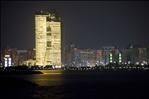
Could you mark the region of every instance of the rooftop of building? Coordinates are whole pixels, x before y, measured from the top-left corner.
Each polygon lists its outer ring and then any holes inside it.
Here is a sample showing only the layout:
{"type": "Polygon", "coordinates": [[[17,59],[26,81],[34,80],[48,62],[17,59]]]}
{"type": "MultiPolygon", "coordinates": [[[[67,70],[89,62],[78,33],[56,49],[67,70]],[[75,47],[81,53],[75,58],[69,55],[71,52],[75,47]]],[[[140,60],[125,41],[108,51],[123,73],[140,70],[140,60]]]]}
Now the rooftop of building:
{"type": "Polygon", "coordinates": [[[51,20],[57,22],[61,20],[61,19],[59,15],[55,9],[52,9],[44,11],[43,10],[35,12],[35,15],[45,15],[50,16],[46,18],[48,19],[46,20],[51,21],[51,20]]]}

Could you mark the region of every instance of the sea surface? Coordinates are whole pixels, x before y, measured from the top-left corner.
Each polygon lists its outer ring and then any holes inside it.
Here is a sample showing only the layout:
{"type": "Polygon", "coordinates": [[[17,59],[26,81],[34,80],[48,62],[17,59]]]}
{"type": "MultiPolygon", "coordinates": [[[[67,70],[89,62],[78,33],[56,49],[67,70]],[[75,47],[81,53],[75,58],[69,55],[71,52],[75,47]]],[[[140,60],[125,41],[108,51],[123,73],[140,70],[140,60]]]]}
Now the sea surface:
{"type": "Polygon", "coordinates": [[[130,71],[128,72],[114,71],[73,71],[53,70],[42,70],[43,74],[33,74],[25,75],[21,74],[21,75],[16,74],[10,75],[0,75],[0,99],[149,99],[149,78],[148,76],[149,72],[147,71],[132,72],[130,71]]]}

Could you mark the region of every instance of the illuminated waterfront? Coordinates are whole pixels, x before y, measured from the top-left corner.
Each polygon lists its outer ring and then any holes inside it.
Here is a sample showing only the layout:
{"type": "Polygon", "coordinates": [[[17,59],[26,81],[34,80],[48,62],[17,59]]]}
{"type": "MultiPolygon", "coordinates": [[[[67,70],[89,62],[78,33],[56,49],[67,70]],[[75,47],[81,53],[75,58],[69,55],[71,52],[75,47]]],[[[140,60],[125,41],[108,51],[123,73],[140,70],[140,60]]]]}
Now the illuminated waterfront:
{"type": "Polygon", "coordinates": [[[68,2],[64,1],[60,2],[54,1],[50,1],[44,2],[40,1],[36,2],[11,2],[2,0],[1,4],[2,8],[1,12],[1,32],[2,36],[0,54],[0,99],[149,99],[148,93],[149,81],[149,39],[148,41],[149,34],[149,30],[147,26],[149,26],[148,14],[149,9],[148,2],[118,2],[116,1],[112,2],[108,1],[100,2],[90,1],[82,2],[68,2]]]}

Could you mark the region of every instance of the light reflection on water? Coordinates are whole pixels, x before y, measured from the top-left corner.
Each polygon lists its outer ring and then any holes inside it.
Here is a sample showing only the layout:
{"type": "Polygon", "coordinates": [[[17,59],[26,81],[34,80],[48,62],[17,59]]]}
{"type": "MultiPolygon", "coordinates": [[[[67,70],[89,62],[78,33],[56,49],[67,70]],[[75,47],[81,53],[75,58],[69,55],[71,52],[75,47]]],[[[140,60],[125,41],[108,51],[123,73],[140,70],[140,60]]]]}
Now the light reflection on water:
{"type": "Polygon", "coordinates": [[[57,74],[51,73],[53,74],[41,74],[27,75],[22,75],[18,77],[21,78],[22,80],[22,78],[26,80],[34,83],[40,86],[50,86],[61,85],[63,82],[61,75],[62,74],[57,74]]]}
{"type": "MultiPolygon", "coordinates": [[[[142,99],[143,96],[145,96],[144,92],[141,93],[137,90],[144,90],[148,84],[149,83],[143,83],[148,81],[146,80],[147,81],[140,80],[146,75],[142,75],[145,73],[139,73],[140,77],[139,77],[137,73],[134,75],[128,73],[122,74],[124,73],[107,73],[105,76],[105,73],[84,73],[76,72],[70,73],[59,71],[43,71],[42,70],[43,74],[23,75],[13,75],[16,77],[20,79],[24,79],[24,80],[32,82],[40,86],[35,86],[29,87],[21,92],[26,92],[31,91],[31,92],[24,95],[28,95],[28,97],[32,97],[36,99],[97,99],[101,98],[108,99],[132,99],[137,98],[142,99]],[[125,93],[125,97],[124,95],[123,93],[125,93]],[[135,95],[140,95],[138,96],[135,95]]],[[[15,89],[16,93],[20,92],[20,90],[16,90],[15,89]]],[[[20,94],[20,97],[22,97],[23,94],[20,94]]],[[[18,94],[16,94],[17,98],[18,96],[17,97],[18,94]]]]}
{"type": "MultiPolygon", "coordinates": [[[[19,75],[15,76],[21,79],[24,79],[31,82],[36,84],[40,86],[56,86],[65,84],[69,83],[74,84],[78,83],[82,83],[86,82],[94,84],[94,83],[99,82],[110,82],[112,81],[113,83],[118,81],[119,82],[125,82],[129,81],[134,80],[137,78],[138,80],[137,76],[132,73],[125,73],[127,74],[119,73],[107,73],[107,75],[104,71],[104,73],[97,72],[99,73],[93,72],[83,72],[85,73],[79,72],[66,72],[59,70],[41,70],[41,71],[43,74],[24,75],[19,75]]],[[[144,76],[142,75],[139,79],[143,77],[144,76]]]]}

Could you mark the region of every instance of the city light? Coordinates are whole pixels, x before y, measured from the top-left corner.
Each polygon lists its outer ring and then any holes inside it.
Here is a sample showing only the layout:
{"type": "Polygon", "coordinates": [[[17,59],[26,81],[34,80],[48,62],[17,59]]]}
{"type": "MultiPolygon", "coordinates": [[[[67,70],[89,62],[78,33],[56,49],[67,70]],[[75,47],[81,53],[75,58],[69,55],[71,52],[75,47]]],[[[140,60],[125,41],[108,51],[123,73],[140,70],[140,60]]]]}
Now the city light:
{"type": "MultiPolygon", "coordinates": [[[[2,62],[4,67],[8,67],[14,65],[26,65],[30,67],[36,65],[40,67],[45,67],[48,65],[52,65],[53,70],[54,69],[58,68],[65,67],[65,65],[63,66],[61,65],[66,64],[70,67],[90,67],[111,65],[125,65],[123,66],[130,65],[139,65],[141,66],[148,65],[148,47],[138,47],[134,48],[134,46],[130,44],[129,48],[119,48],[116,46],[104,46],[98,49],[89,49],[91,48],[82,49],[78,48],[72,44],[67,48],[63,52],[62,48],[65,48],[62,43],[62,38],[61,21],[59,16],[58,15],[59,18],[55,17],[57,16],[55,12],[54,13],[49,11],[47,12],[42,11],[35,14],[35,46],[34,50],[35,54],[32,58],[24,58],[29,56],[25,54],[29,52],[26,50],[24,55],[21,56],[17,55],[18,54],[21,54],[22,51],[10,49],[9,48],[6,52],[8,53],[4,53],[3,62],[2,62]],[[62,57],[66,57],[63,60],[62,57]],[[18,53],[16,54],[13,53],[18,53]]],[[[127,67],[130,68],[132,67],[127,67]]]]}
{"type": "Polygon", "coordinates": [[[149,89],[149,26],[149,1],[133,1],[129,2],[125,1],[90,1],[65,1],[43,0],[35,2],[35,0],[30,2],[26,1],[21,2],[19,1],[9,2],[9,0],[1,0],[1,39],[0,64],[0,99],[75,99],[136,99],[134,98],[143,99],[149,99],[148,91],[149,89]]]}
{"type": "Polygon", "coordinates": [[[120,52],[119,54],[119,63],[123,62],[122,61],[122,56],[120,52]]]}
{"type": "Polygon", "coordinates": [[[12,63],[11,58],[8,58],[8,66],[9,66],[13,65],[10,63],[12,63]]]}
{"type": "Polygon", "coordinates": [[[4,67],[7,67],[12,66],[12,60],[10,56],[11,55],[5,55],[4,60],[4,67]]]}
{"type": "Polygon", "coordinates": [[[139,62],[134,63],[137,65],[139,65],[139,62]]]}
{"type": "Polygon", "coordinates": [[[110,63],[112,63],[112,53],[110,53],[110,63]]]}

